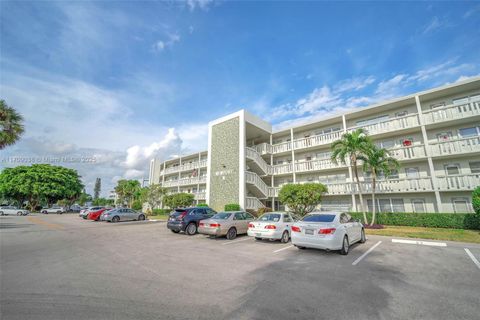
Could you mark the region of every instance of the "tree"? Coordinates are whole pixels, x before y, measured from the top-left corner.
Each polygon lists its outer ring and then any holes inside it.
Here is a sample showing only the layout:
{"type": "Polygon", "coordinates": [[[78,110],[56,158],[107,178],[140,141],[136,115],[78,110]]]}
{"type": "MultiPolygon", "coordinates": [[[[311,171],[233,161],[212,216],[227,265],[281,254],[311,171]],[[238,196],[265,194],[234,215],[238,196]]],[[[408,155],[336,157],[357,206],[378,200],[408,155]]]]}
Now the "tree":
{"type": "Polygon", "coordinates": [[[189,193],[175,193],[177,194],[173,194],[164,196],[163,203],[166,206],[172,209],[174,209],[180,207],[186,207],[191,205],[194,201],[194,195],[189,193]]]}
{"type": "Polygon", "coordinates": [[[117,186],[115,188],[115,192],[117,193],[120,203],[124,204],[126,203],[130,209],[135,200],[140,196],[140,192],[141,188],[139,180],[128,180],[122,179],[117,182],[117,186]]]}
{"type": "Polygon", "coordinates": [[[16,110],[8,106],[4,100],[0,100],[0,150],[4,149],[8,146],[15,144],[20,138],[24,131],[23,118],[16,110]]]}
{"type": "Polygon", "coordinates": [[[376,183],[379,174],[383,173],[386,180],[391,174],[393,170],[398,169],[399,165],[398,161],[394,158],[390,156],[389,151],[383,148],[379,148],[372,144],[370,147],[364,150],[364,154],[358,156],[358,160],[361,160],[363,163],[363,168],[364,172],[371,172],[372,180],[372,201],[373,205],[371,225],[375,223],[376,214],[375,195],[376,183]]]}
{"type": "Polygon", "coordinates": [[[363,214],[365,224],[368,224],[363,198],[361,184],[358,175],[358,170],[357,166],[358,162],[358,157],[364,154],[365,151],[371,147],[372,143],[367,134],[365,129],[359,128],[352,132],[345,133],[340,140],[333,142],[331,147],[332,151],[331,159],[333,163],[337,164],[339,160],[340,162],[346,165],[348,161],[354,173],[357,184],[359,198],[360,202],[361,210],[363,214]]]}
{"type": "Polygon", "coordinates": [[[166,189],[161,186],[162,185],[157,184],[153,184],[147,187],[143,188],[142,187],[141,196],[141,200],[144,202],[148,203],[152,209],[154,208],[158,208],[161,206],[163,199],[166,194],[166,189]]]}
{"type": "Polygon", "coordinates": [[[307,183],[305,184],[287,184],[283,186],[279,192],[279,198],[280,202],[288,206],[289,209],[294,213],[301,216],[313,211],[317,205],[321,203],[322,194],[328,191],[327,187],[320,183],[307,183]]]}
{"type": "Polygon", "coordinates": [[[0,174],[0,193],[3,197],[17,200],[20,204],[27,200],[31,210],[34,210],[37,205],[44,203],[49,206],[54,203],[63,199],[72,202],[79,197],[83,189],[83,185],[76,170],[66,168],[59,166],[54,166],[47,164],[35,164],[31,166],[20,166],[12,168],[5,168],[0,174]]]}
{"type": "Polygon", "coordinates": [[[96,178],[95,184],[94,187],[94,195],[93,199],[95,200],[99,198],[101,191],[101,178],[96,178]]]}
{"type": "Polygon", "coordinates": [[[480,186],[479,186],[475,188],[472,194],[472,205],[474,210],[476,214],[480,216],[480,186]]]}
{"type": "Polygon", "coordinates": [[[80,196],[78,198],[78,203],[82,206],[84,206],[86,202],[88,202],[92,201],[92,197],[91,195],[86,193],[85,190],[80,194],[80,196]]]}
{"type": "Polygon", "coordinates": [[[93,200],[92,205],[97,206],[113,206],[114,202],[114,200],[112,199],[103,198],[99,197],[99,198],[93,200]]]}

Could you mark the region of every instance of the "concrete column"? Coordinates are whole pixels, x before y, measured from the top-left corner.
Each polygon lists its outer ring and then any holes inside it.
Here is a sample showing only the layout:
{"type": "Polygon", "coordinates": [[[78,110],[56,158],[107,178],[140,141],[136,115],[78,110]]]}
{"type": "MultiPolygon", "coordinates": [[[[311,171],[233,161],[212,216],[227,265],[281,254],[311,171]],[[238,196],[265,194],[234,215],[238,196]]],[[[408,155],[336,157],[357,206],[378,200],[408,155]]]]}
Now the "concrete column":
{"type": "MultiPolygon", "coordinates": [[[[351,166],[348,166],[348,170],[350,182],[352,186],[352,191],[353,189],[354,183],[353,174],[351,166]]],[[[351,199],[352,197],[352,209],[355,209],[353,210],[358,211],[357,205],[356,204],[356,200],[355,193],[352,192],[351,199]]],[[[347,131],[347,127],[345,115],[342,115],[343,131],[345,134],[347,131]]]]}
{"type": "Polygon", "coordinates": [[[294,141],[293,128],[290,129],[291,141],[291,147],[292,163],[293,181],[293,183],[296,183],[295,163],[295,158],[294,145],[294,141]]]}
{"type": "MultiPolygon", "coordinates": [[[[179,157],[179,165],[178,180],[182,179],[181,178],[181,173],[182,159],[183,158],[179,157]]],[[[177,188],[177,192],[180,192],[180,185],[178,185],[177,188]]]]}
{"type": "Polygon", "coordinates": [[[434,190],[436,200],[437,208],[437,212],[443,212],[442,204],[441,199],[440,193],[438,187],[438,183],[431,155],[431,151],[425,126],[423,114],[419,96],[416,94],[415,99],[422,135],[424,142],[426,154],[432,181],[432,185],[434,190]]]}

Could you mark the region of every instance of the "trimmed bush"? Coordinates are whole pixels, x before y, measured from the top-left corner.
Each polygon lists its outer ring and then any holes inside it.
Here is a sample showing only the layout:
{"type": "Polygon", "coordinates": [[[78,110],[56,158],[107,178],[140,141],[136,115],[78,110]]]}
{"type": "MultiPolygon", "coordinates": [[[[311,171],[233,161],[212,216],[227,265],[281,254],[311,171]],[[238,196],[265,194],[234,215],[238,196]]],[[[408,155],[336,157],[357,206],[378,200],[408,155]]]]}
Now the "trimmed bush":
{"type": "MultiPolygon", "coordinates": [[[[377,213],[377,223],[385,225],[400,226],[425,227],[444,228],[467,229],[473,229],[480,230],[480,216],[475,214],[445,213],[377,213]]],[[[352,211],[351,216],[357,219],[363,220],[363,213],[353,212],[352,211]]],[[[369,220],[371,219],[371,213],[366,213],[369,220]]]]}
{"type": "Polygon", "coordinates": [[[153,215],[166,215],[170,213],[171,211],[171,209],[153,209],[152,212],[153,215]]]}
{"type": "Polygon", "coordinates": [[[226,204],[224,208],[225,211],[240,211],[241,209],[240,205],[238,204],[226,204]]]}
{"type": "Polygon", "coordinates": [[[132,204],[132,209],[137,210],[142,210],[142,202],[138,200],[135,200],[132,204]]]}
{"type": "Polygon", "coordinates": [[[208,204],[204,203],[200,203],[196,206],[199,207],[209,207],[208,204]]]}
{"type": "Polygon", "coordinates": [[[480,186],[476,187],[478,188],[475,188],[472,194],[472,205],[474,210],[477,215],[480,215],[480,186]]]}

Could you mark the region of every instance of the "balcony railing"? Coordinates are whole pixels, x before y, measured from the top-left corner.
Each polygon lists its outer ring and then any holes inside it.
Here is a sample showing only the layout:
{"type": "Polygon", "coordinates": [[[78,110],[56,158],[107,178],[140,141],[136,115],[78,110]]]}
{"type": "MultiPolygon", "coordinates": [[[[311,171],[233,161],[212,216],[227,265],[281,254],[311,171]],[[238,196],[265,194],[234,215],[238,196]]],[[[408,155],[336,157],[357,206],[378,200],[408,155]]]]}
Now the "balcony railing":
{"type": "Polygon", "coordinates": [[[415,159],[422,158],[426,156],[425,147],[424,145],[414,145],[416,146],[404,147],[394,148],[388,149],[391,156],[398,160],[402,160],[415,159]]]}
{"type": "Polygon", "coordinates": [[[343,131],[338,131],[334,132],[325,134],[308,137],[294,140],[294,147],[295,149],[299,149],[311,147],[321,145],[328,144],[340,139],[343,133],[343,131]]]}
{"type": "Polygon", "coordinates": [[[206,183],[206,176],[201,176],[203,177],[197,177],[182,179],[174,180],[164,181],[162,185],[164,187],[171,187],[188,185],[192,185],[206,183]]]}
{"type": "Polygon", "coordinates": [[[469,174],[467,175],[457,175],[441,176],[437,177],[438,185],[438,190],[443,191],[472,190],[476,188],[476,187],[480,185],[480,174],[469,174]]]}
{"type": "Polygon", "coordinates": [[[267,143],[262,143],[253,147],[254,148],[255,148],[258,153],[262,155],[267,154],[271,154],[272,152],[272,145],[271,145],[267,143]]]}
{"type": "Polygon", "coordinates": [[[278,175],[284,174],[288,174],[293,172],[293,164],[290,163],[286,164],[276,165],[272,166],[273,172],[273,174],[278,175]]]}
{"type": "Polygon", "coordinates": [[[480,115],[480,99],[476,99],[467,103],[458,105],[450,105],[433,109],[432,110],[424,111],[424,119],[426,124],[430,124],[440,122],[448,121],[463,118],[480,115]]]}
{"type": "Polygon", "coordinates": [[[394,132],[398,130],[410,128],[414,127],[419,126],[418,114],[413,114],[409,115],[386,120],[379,122],[365,125],[361,125],[353,127],[348,129],[348,131],[353,131],[359,128],[363,128],[367,131],[369,135],[371,135],[389,132],[394,132]]]}
{"type": "Polygon", "coordinates": [[[207,166],[207,160],[201,160],[203,161],[198,161],[190,163],[185,163],[185,164],[174,167],[170,167],[165,169],[166,170],[162,170],[160,174],[167,174],[191,170],[199,168],[202,168],[207,166]]]}
{"type": "Polygon", "coordinates": [[[321,160],[317,160],[301,162],[295,164],[295,171],[298,172],[302,172],[315,171],[327,169],[338,168],[344,166],[341,164],[334,164],[331,160],[327,159],[323,159],[321,160]]]}
{"type": "Polygon", "coordinates": [[[261,192],[263,197],[267,197],[268,195],[268,187],[262,179],[256,173],[247,171],[245,174],[246,179],[246,183],[254,185],[261,192]]]}
{"type": "Polygon", "coordinates": [[[257,198],[253,197],[246,197],[246,204],[245,209],[248,209],[257,210],[261,208],[265,207],[261,201],[257,198]]]}
{"type": "Polygon", "coordinates": [[[272,153],[275,154],[290,151],[292,150],[292,144],[289,140],[288,142],[279,143],[279,144],[272,145],[272,153]]]}
{"type": "Polygon", "coordinates": [[[197,193],[193,193],[195,197],[195,200],[205,200],[206,198],[206,192],[195,192],[197,193]]]}
{"type": "Polygon", "coordinates": [[[439,142],[434,142],[430,145],[432,156],[451,155],[466,153],[480,152],[480,136],[476,136],[478,137],[465,138],[454,140],[439,142]]]}

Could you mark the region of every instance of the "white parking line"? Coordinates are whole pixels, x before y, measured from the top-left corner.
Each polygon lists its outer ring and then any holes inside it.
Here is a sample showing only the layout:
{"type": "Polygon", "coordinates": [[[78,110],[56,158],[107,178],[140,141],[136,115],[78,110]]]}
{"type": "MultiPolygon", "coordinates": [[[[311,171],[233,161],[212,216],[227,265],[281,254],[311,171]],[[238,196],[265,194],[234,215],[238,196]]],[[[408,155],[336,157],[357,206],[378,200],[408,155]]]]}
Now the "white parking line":
{"type": "Polygon", "coordinates": [[[293,247],[293,245],[291,245],[286,247],[273,251],[273,253],[276,253],[287,249],[293,247]]]}
{"type": "Polygon", "coordinates": [[[354,262],[351,264],[355,266],[356,265],[371,252],[378,246],[383,242],[381,241],[379,241],[367,251],[354,261],[354,262]]]}
{"type": "Polygon", "coordinates": [[[435,246],[442,247],[446,247],[447,245],[446,243],[436,242],[419,241],[413,240],[396,239],[392,239],[392,242],[395,243],[414,244],[418,245],[435,246]]]}
{"type": "Polygon", "coordinates": [[[467,254],[478,268],[480,269],[480,263],[476,258],[470,251],[469,249],[465,248],[463,249],[465,250],[467,254]]]}
{"type": "Polygon", "coordinates": [[[227,245],[236,243],[249,240],[253,240],[250,238],[245,238],[247,239],[243,239],[232,241],[226,242],[221,245],[227,245]]]}

